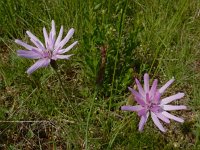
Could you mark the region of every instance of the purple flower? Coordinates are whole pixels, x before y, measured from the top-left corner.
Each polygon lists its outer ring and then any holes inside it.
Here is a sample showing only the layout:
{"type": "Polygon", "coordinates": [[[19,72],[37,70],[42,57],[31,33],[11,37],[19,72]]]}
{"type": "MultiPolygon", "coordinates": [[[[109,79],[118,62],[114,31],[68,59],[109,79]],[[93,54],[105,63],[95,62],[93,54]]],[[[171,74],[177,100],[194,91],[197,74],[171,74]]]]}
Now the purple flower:
{"type": "Polygon", "coordinates": [[[43,31],[44,36],[45,44],[44,44],[34,35],[29,31],[26,31],[27,35],[29,36],[31,41],[34,45],[35,46],[32,46],[17,39],[14,41],[18,44],[24,47],[27,50],[18,50],[17,52],[18,56],[19,56],[32,59],[38,59],[27,71],[28,74],[30,74],[34,72],[36,70],[40,68],[48,66],[52,60],[63,59],[69,59],[70,56],[72,56],[72,54],[68,55],[62,55],[72,49],[78,42],[76,41],[66,48],[63,48],[63,47],[70,39],[73,35],[74,33],[74,29],[72,28],[69,30],[65,38],[62,41],[63,30],[63,26],[61,26],[60,31],[58,35],[57,40],[56,38],[55,23],[53,19],[52,22],[52,26],[49,36],[44,26],[43,31]]]}
{"type": "Polygon", "coordinates": [[[122,105],[121,110],[132,111],[136,111],[141,118],[140,120],[139,127],[139,131],[142,131],[145,124],[146,123],[149,116],[150,114],[154,123],[162,132],[166,131],[163,126],[160,122],[159,119],[166,123],[170,123],[170,119],[172,119],[178,122],[184,122],[184,120],[169,113],[166,111],[179,110],[186,109],[186,106],[182,105],[177,106],[175,105],[169,105],[167,104],[171,102],[181,98],[184,96],[184,93],[178,93],[174,95],[167,97],[163,99],[160,98],[161,96],[164,92],[174,81],[174,79],[169,80],[166,84],[159,89],[157,89],[157,85],[158,81],[159,80],[155,79],[151,88],[149,86],[149,75],[145,73],[144,78],[144,90],[142,87],[140,83],[137,79],[135,80],[138,88],[139,92],[138,92],[133,89],[129,87],[129,89],[133,95],[138,105],[134,106],[123,106],[122,105]]]}

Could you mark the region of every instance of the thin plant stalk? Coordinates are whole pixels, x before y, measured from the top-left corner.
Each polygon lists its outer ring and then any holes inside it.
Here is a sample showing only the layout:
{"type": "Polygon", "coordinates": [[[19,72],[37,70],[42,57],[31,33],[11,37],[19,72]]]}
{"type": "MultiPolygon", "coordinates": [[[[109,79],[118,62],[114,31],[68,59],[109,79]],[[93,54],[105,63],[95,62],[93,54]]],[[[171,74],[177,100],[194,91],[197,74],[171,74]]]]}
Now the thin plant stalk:
{"type": "Polygon", "coordinates": [[[67,93],[65,89],[62,81],[59,73],[58,72],[57,66],[56,62],[52,62],[51,65],[57,77],[62,90],[64,95],[68,102],[68,106],[69,104],[74,114],[75,114],[77,118],[78,120],[78,117],[75,110],[74,109],[70,102],[68,98],[67,93]]]}
{"type": "Polygon", "coordinates": [[[127,7],[127,2],[128,4],[127,0],[126,0],[123,10],[122,14],[121,15],[119,26],[119,28],[118,26],[119,30],[118,39],[119,39],[118,44],[117,52],[115,57],[114,70],[112,78],[111,92],[111,96],[109,102],[109,110],[111,109],[112,99],[113,99],[113,95],[114,81],[115,83],[114,79],[115,81],[116,70],[118,59],[119,51],[121,43],[121,38],[123,26],[125,16],[127,7]]]}
{"type": "Polygon", "coordinates": [[[53,67],[53,71],[54,70],[59,81],[59,83],[63,92],[63,93],[65,97],[68,101],[68,103],[70,103],[69,99],[68,99],[66,90],[65,89],[60,76],[57,70],[58,69],[54,69],[53,67]]]}
{"type": "Polygon", "coordinates": [[[88,149],[88,133],[90,120],[91,114],[93,109],[94,103],[97,93],[97,89],[97,87],[95,91],[96,91],[95,93],[94,91],[94,95],[91,102],[90,109],[88,114],[86,128],[85,141],[85,149],[88,149]]]}

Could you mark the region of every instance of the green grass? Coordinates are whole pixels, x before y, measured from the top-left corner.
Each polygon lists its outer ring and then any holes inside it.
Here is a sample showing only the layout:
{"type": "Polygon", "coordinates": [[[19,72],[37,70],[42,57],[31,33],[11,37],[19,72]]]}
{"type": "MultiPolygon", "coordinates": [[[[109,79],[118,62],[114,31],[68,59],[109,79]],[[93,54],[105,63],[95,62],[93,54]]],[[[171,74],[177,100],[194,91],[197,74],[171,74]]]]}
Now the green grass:
{"type": "Polygon", "coordinates": [[[74,0],[59,0],[55,1],[45,0],[28,1],[24,0],[2,0],[0,4],[0,100],[0,120],[9,121],[27,121],[46,120],[46,122],[0,122],[0,147],[7,149],[98,149],[161,149],[200,149],[200,83],[200,73],[199,49],[200,33],[199,8],[200,4],[198,0],[161,1],[129,0],[113,1],[88,0],[84,1],[74,0]],[[165,134],[161,133],[150,120],[145,126],[144,132],[140,133],[137,128],[139,121],[137,114],[120,111],[120,107],[126,104],[130,93],[126,87],[134,85],[134,78],[136,77],[142,80],[143,74],[149,72],[151,79],[159,78],[159,87],[174,76],[176,81],[168,91],[165,96],[182,91],[187,95],[177,103],[189,106],[187,111],[173,112],[185,119],[185,124],[180,124],[173,121],[165,127],[169,130],[165,134]],[[79,44],[70,53],[76,54],[68,61],[58,61],[60,74],[68,94],[68,101],[64,96],[54,72],[50,67],[38,70],[29,77],[25,72],[34,61],[16,56],[16,50],[21,48],[14,43],[14,39],[20,39],[29,42],[28,37],[24,34],[27,29],[43,40],[42,28],[46,26],[49,32],[51,19],[55,20],[57,32],[63,24],[65,35],[71,27],[75,28],[75,34],[70,42],[78,40],[79,44]],[[100,54],[103,47],[106,51],[104,55],[100,54]],[[75,112],[70,108],[69,100],[75,112]]]}

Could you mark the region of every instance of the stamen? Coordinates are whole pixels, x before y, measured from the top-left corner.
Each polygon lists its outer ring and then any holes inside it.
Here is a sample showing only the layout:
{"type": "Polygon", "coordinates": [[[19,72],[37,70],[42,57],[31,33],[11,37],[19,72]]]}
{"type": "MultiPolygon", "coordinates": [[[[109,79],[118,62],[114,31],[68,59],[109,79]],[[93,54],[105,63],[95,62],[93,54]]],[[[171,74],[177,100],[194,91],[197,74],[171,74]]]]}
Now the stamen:
{"type": "Polygon", "coordinates": [[[49,50],[47,48],[44,52],[44,57],[47,58],[51,59],[52,55],[52,52],[49,50]]]}

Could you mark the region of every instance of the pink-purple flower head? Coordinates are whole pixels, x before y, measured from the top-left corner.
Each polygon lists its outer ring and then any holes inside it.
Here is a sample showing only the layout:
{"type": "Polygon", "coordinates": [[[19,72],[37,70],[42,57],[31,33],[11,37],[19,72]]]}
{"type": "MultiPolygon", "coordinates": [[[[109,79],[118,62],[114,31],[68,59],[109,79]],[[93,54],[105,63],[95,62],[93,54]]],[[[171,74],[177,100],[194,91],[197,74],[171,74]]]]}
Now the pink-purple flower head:
{"type": "Polygon", "coordinates": [[[186,106],[182,105],[177,106],[175,105],[169,105],[170,102],[180,99],[184,96],[184,93],[178,93],[174,95],[161,99],[161,96],[164,92],[174,81],[174,79],[169,80],[166,84],[159,89],[157,89],[158,80],[156,79],[154,80],[152,85],[150,89],[149,82],[149,75],[145,73],[144,78],[144,89],[138,80],[136,78],[136,82],[138,89],[139,93],[133,89],[129,87],[129,89],[133,95],[138,105],[134,106],[122,106],[121,108],[122,110],[131,111],[136,111],[141,118],[139,124],[139,131],[142,131],[147,120],[150,114],[154,123],[162,132],[166,131],[160,121],[161,120],[166,123],[170,123],[170,119],[174,120],[178,122],[184,122],[184,120],[169,113],[167,111],[179,110],[186,109],[186,106]]]}
{"type": "Polygon", "coordinates": [[[74,33],[74,29],[72,28],[70,29],[64,39],[62,41],[63,30],[63,26],[61,26],[60,31],[56,40],[56,34],[55,23],[52,19],[52,27],[50,32],[48,36],[48,34],[45,27],[43,28],[43,32],[45,44],[44,44],[34,35],[29,31],[26,31],[27,35],[30,37],[30,41],[32,42],[34,46],[28,44],[23,42],[20,40],[16,39],[15,42],[20,45],[24,47],[27,50],[18,50],[17,52],[18,56],[19,56],[32,59],[38,59],[29,69],[28,67],[27,73],[30,74],[34,72],[36,70],[40,68],[45,67],[49,65],[51,61],[59,59],[69,59],[70,56],[72,56],[72,54],[68,55],[62,55],[72,49],[78,42],[76,41],[70,45],[66,48],[63,48],[64,46],[70,39],[73,35],[74,33]]]}

